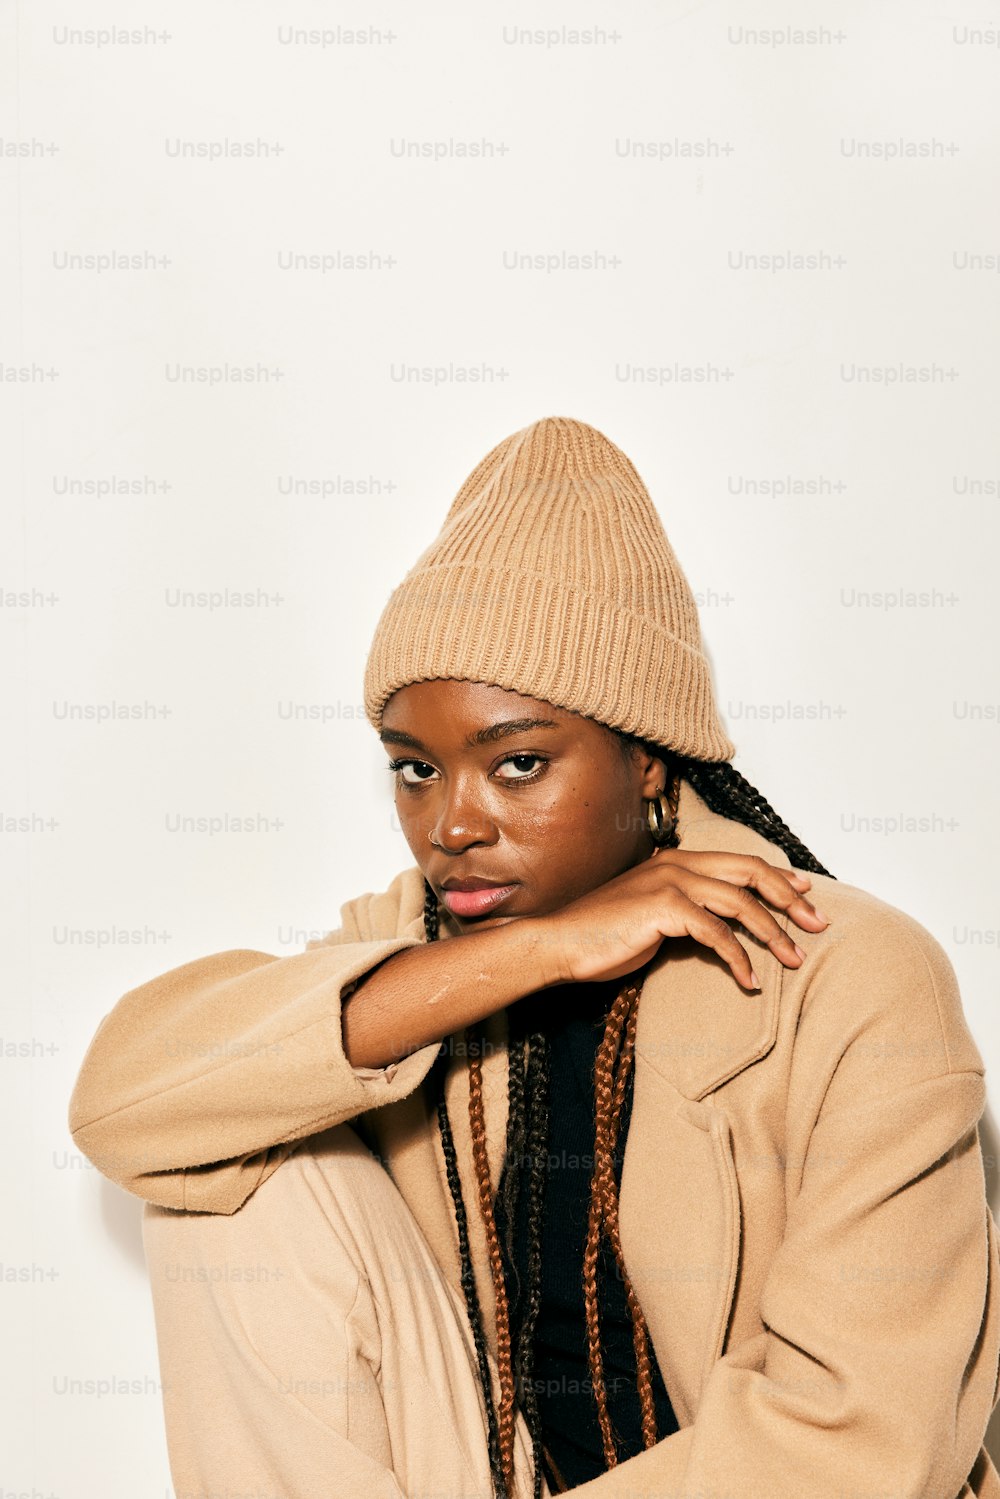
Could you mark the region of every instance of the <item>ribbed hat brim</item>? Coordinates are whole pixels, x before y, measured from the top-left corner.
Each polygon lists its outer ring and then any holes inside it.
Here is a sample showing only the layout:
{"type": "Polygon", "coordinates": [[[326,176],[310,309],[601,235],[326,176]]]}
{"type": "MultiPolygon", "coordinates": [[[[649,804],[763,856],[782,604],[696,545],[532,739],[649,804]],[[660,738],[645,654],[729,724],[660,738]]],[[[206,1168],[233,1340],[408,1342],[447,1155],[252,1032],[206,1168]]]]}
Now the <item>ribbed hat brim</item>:
{"type": "Polygon", "coordinates": [[[379,731],[385,704],[394,691],[412,682],[443,678],[484,682],[573,711],[682,754],[706,760],[730,760],[736,753],[718,718],[705,656],[644,616],[608,604],[544,574],[488,565],[459,564],[425,568],[409,578],[393,592],[382,614],[365,673],[364,695],[367,717],[379,731]],[[567,652],[565,641],[578,642],[578,648],[567,652]],[[634,663],[624,674],[622,662],[634,663]]]}

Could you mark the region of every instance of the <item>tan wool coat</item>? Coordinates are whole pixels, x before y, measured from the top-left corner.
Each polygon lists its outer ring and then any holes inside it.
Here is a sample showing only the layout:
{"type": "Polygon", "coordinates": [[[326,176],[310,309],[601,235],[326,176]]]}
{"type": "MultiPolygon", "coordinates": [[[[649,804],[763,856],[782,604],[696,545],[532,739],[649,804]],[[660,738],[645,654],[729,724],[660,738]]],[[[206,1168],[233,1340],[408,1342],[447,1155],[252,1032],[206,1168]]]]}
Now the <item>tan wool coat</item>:
{"type": "MultiPolygon", "coordinates": [[[[763,991],[745,993],[716,954],[689,938],[664,940],[642,988],[636,1037],[633,1109],[622,1170],[620,1229],[624,1255],[681,1430],[573,1491],[587,1499],[625,1499],[634,1494],[835,1499],[1000,1499],[1000,1478],[981,1443],[997,1398],[1000,1373],[1000,1254],[976,1125],[985,1108],[984,1064],[964,1016],[954,971],[937,939],[908,914],[843,881],[813,874],[810,896],[832,919],[823,933],[809,934],[775,913],[808,954],[798,971],[784,967],[761,941],[740,929],[763,991]]],[[[190,961],[128,992],[102,1020],[82,1065],[68,1112],[74,1142],[99,1170],[151,1204],[232,1215],[284,1160],[293,1142],[349,1120],[389,1170],[447,1276],[460,1287],[458,1241],[440,1141],[424,1082],[440,1047],[433,1042],[384,1069],[352,1069],[344,1054],[339,1006],[350,985],[393,953],[424,941],[422,875],[415,864],[397,875],[385,891],[347,901],[338,928],[291,957],[238,949],[190,961]]],[[[754,853],[789,868],[784,852],[734,820],[718,815],[683,781],[678,820],[682,848],[754,853]]],[[[490,1171],[495,1190],[504,1159],[507,1070],[505,1012],[488,1021],[483,1073],[490,1171]]],[[[445,1081],[466,1203],[476,1200],[468,1120],[467,1058],[455,1044],[445,1081]]],[[[472,1233],[474,1265],[488,1339],[495,1353],[493,1290],[482,1235],[472,1233]]]]}

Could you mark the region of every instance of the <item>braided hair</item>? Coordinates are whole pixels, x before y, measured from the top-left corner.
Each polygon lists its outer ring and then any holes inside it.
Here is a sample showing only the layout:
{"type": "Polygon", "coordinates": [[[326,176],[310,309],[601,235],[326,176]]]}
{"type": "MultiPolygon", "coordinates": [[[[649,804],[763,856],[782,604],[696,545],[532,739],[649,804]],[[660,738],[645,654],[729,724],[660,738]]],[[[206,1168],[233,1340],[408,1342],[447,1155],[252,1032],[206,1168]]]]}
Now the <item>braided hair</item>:
{"type": "MultiPolygon", "coordinates": [[[[443,1085],[446,1041],[436,1061],[436,1111],[458,1231],[462,1287],[473,1335],[487,1414],[489,1459],[495,1499],[511,1499],[516,1398],[520,1400],[533,1447],[533,1499],[540,1499],[544,1461],[550,1488],[563,1493],[566,1487],[544,1449],[533,1371],[534,1332],[540,1308],[542,1211],[547,1170],[549,1058],[547,1035],[514,1005],[509,1006],[507,1162],[524,1162],[527,1171],[506,1169],[501,1178],[507,1256],[515,1277],[513,1227],[517,1199],[523,1183],[527,1196],[527,1285],[521,1322],[511,1337],[510,1296],[504,1274],[486,1155],[481,1066],[483,1038],[476,1025],[464,1029],[469,1062],[470,1122],[480,1212],[484,1223],[495,1298],[500,1400],[496,1408],[481,1313],[469,1248],[468,1224],[443,1085]]],[[[632,974],[612,1002],[594,1064],[595,1138],[589,1221],[582,1261],[588,1362],[607,1469],[618,1462],[603,1370],[598,1314],[597,1274],[602,1233],[608,1235],[632,1320],[644,1449],[657,1443],[649,1334],[645,1318],[625,1268],[621,1247],[614,1156],[624,1099],[633,1063],[639,999],[644,974],[632,974]]],[[[665,762],[668,787],[679,778],[687,781],[712,811],[747,826],[781,849],[795,867],[833,878],[751,784],[728,762],[703,762],[676,753],[613,729],[626,761],[639,746],[665,762]]],[[[424,925],[427,941],[438,940],[437,895],[425,879],[424,925]]],[[[676,820],[659,844],[666,849],[679,847],[676,820]]]]}

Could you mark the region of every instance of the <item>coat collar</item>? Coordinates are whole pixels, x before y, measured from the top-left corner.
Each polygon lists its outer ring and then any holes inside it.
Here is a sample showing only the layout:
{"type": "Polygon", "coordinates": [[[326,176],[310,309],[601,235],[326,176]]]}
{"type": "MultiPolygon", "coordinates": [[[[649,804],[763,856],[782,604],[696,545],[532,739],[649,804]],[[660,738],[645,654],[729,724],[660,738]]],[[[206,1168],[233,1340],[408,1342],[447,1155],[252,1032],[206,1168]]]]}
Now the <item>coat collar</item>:
{"type": "MultiPolygon", "coordinates": [[[[740,1203],[727,1117],[707,1096],[766,1055],[776,1041],[782,966],[767,946],[738,927],[762,984],[761,992],[744,992],[721,957],[691,938],[666,939],[645,978],[637,1019],[633,1107],[622,1170],[620,1225],[623,1253],[679,1423],[691,1424],[707,1372],[722,1352],[733,1300],[741,1241],[740,1203]]],[[[453,1212],[439,1135],[422,1090],[381,1122],[385,1155],[442,1266],[459,1289],[460,1269],[453,1212]],[[428,1152],[432,1152],[438,1191],[428,1191],[434,1177],[428,1152]]],[[[477,1200],[468,1112],[468,1067],[460,1036],[456,1034],[443,1085],[470,1225],[471,1253],[488,1342],[495,1358],[495,1304],[481,1221],[471,1209],[477,1200]]],[[[792,867],[786,854],[747,827],[712,811],[692,786],[681,780],[678,827],[681,848],[757,854],[781,868],[792,867]]],[[[487,1044],[482,1065],[487,1154],[494,1193],[503,1167],[507,1115],[507,1032],[505,1011],[484,1022],[487,1044]]],[[[423,880],[415,865],[399,920],[403,935],[423,936],[423,880]]],[[[444,919],[440,938],[457,935],[444,919]]],[[[788,918],[776,911],[778,922],[787,929],[788,918]]]]}

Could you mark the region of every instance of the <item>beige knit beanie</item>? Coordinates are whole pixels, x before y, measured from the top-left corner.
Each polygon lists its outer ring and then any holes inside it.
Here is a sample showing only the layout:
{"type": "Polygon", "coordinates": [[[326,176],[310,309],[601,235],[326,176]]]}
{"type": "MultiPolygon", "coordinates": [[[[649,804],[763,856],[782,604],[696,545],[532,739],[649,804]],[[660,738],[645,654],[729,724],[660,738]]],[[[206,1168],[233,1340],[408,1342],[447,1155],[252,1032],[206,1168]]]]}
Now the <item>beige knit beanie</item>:
{"type": "Polygon", "coordinates": [[[597,429],[571,418],[546,417],[506,437],[477,464],[455,497],[441,530],[389,598],[377,626],[365,669],[364,698],[368,720],[380,731],[384,704],[396,689],[414,682],[443,678],[483,682],[548,702],[701,761],[731,759],[736,751],[721,724],[702,647],[696,603],[643,482],[627,456],[597,429]]]}

